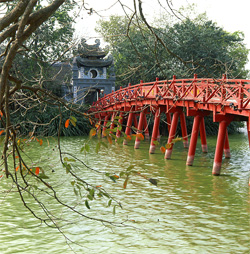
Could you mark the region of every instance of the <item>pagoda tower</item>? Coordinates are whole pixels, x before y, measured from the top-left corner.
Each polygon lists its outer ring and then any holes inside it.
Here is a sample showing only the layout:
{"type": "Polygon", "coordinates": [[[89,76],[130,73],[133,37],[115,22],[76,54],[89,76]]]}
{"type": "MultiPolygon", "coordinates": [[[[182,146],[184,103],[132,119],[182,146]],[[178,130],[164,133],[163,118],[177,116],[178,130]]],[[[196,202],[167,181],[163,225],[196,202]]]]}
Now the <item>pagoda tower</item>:
{"type": "Polygon", "coordinates": [[[110,54],[107,58],[108,48],[102,49],[100,47],[100,40],[95,40],[95,45],[88,45],[85,39],[81,39],[81,44],[78,45],[78,54],[73,60],[73,65],[72,69],[73,73],[73,97],[75,103],[80,103],[91,104],[98,99],[106,94],[110,93],[115,90],[115,78],[113,58],[110,54]]]}

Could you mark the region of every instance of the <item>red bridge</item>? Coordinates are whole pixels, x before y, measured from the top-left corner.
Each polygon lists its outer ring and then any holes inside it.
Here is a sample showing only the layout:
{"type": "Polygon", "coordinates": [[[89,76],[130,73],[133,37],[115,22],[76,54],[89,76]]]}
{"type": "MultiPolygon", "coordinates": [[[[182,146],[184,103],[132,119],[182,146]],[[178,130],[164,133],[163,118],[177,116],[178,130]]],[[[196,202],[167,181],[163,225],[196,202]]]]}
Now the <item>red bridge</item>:
{"type": "MultiPolygon", "coordinates": [[[[219,122],[219,127],[212,174],[215,175],[220,175],[223,154],[223,150],[226,158],[230,157],[230,151],[227,130],[229,123],[233,121],[246,121],[248,134],[249,144],[250,146],[250,80],[234,79],[227,79],[226,75],[223,75],[222,79],[214,79],[206,78],[198,79],[196,74],[193,79],[177,79],[174,75],[172,80],[165,80],[161,81],[157,79],[153,82],[144,83],[141,80],[140,84],[126,87],[105,96],[93,104],[90,110],[95,115],[104,131],[110,118],[111,124],[119,113],[119,122],[121,126],[125,120],[126,122],[125,134],[130,136],[131,130],[135,125],[138,134],[135,143],[135,149],[139,148],[141,138],[139,133],[144,133],[145,137],[149,137],[148,127],[146,114],[154,113],[154,122],[149,153],[154,153],[159,135],[159,130],[160,114],[165,112],[167,125],[169,131],[168,144],[165,153],[165,159],[170,159],[176,139],[176,131],[179,118],[180,120],[184,147],[188,148],[188,136],[186,126],[186,116],[193,116],[194,118],[186,165],[192,165],[194,160],[197,141],[200,132],[202,151],[207,152],[206,132],[205,130],[204,117],[212,114],[214,122],[219,122]],[[135,116],[139,114],[139,122],[137,125],[137,120],[135,116]]],[[[121,134],[121,129],[117,129],[116,135],[118,138],[121,134]]],[[[124,140],[125,146],[128,140],[124,140]]]]}

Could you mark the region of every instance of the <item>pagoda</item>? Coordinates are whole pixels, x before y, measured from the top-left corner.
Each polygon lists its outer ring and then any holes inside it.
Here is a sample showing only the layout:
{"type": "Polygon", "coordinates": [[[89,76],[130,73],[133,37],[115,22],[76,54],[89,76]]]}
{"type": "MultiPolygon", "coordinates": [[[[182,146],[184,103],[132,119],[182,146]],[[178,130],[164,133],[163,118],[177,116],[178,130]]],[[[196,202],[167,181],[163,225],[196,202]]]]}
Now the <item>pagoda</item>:
{"type": "Polygon", "coordinates": [[[85,39],[82,39],[80,44],[78,46],[78,54],[73,60],[73,97],[75,103],[80,103],[91,104],[98,99],[106,94],[110,93],[115,90],[115,79],[113,57],[110,55],[108,55],[108,50],[107,46],[105,49],[100,48],[100,40],[95,40],[95,45],[88,45],[85,39]]]}

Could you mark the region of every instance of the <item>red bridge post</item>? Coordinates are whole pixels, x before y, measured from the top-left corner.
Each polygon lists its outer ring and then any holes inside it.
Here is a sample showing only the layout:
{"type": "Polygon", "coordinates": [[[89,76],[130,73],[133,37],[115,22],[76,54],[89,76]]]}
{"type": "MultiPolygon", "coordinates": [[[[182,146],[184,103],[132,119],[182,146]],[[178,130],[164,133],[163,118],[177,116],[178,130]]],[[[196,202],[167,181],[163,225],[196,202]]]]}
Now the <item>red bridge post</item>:
{"type": "MultiPolygon", "coordinates": [[[[134,117],[134,113],[132,111],[133,107],[131,107],[130,112],[128,116],[128,118],[125,131],[126,136],[130,136],[131,132],[131,128],[133,119],[134,117]]],[[[127,145],[128,143],[127,139],[124,139],[123,144],[123,145],[127,145]]]]}
{"type": "Polygon", "coordinates": [[[168,144],[172,144],[170,148],[166,149],[165,155],[165,159],[171,159],[172,149],[173,151],[173,146],[172,141],[175,137],[178,121],[180,113],[179,111],[175,111],[173,114],[173,116],[170,129],[168,140],[168,144]]]}
{"type": "Polygon", "coordinates": [[[248,135],[249,147],[250,149],[250,117],[247,122],[247,131],[248,135]]]}
{"type": "Polygon", "coordinates": [[[105,132],[107,123],[110,117],[110,114],[107,114],[105,117],[103,125],[102,136],[102,137],[106,136],[105,132]]]}
{"type": "Polygon", "coordinates": [[[148,126],[147,121],[146,114],[144,114],[144,122],[143,123],[144,127],[143,125],[145,135],[145,139],[148,140],[150,139],[148,126]]]}
{"type": "Polygon", "coordinates": [[[200,126],[201,120],[202,118],[199,114],[195,116],[194,119],[192,130],[191,138],[190,143],[188,154],[186,165],[193,165],[193,163],[195,155],[196,148],[197,142],[200,126]]]}
{"type": "Polygon", "coordinates": [[[208,152],[208,148],[207,144],[206,135],[205,124],[204,117],[202,117],[200,125],[200,135],[202,150],[203,153],[207,153],[208,152]]]}
{"type": "Polygon", "coordinates": [[[171,115],[169,112],[167,113],[166,114],[167,121],[168,133],[170,133],[171,119],[171,115]]]}
{"type": "Polygon", "coordinates": [[[156,146],[154,142],[157,141],[158,137],[159,130],[160,116],[160,109],[158,108],[155,113],[154,122],[154,124],[152,134],[150,147],[149,152],[151,154],[153,154],[155,151],[156,146]]]}
{"type": "Polygon", "coordinates": [[[187,132],[186,121],[184,112],[181,112],[180,115],[181,131],[182,131],[183,143],[184,148],[188,148],[188,136],[187,132]]]}
{"type": "Polygon", "coordinates": [[[226,133],[224,147],[224,154],[225,158],[231,158],[230,150],[229,141],[228,135],[228,131],[226,129],[226,133]]]}
{"type": "MultiPolygon", "coordinates": [[[[138,128],[137,134],[138,134],[142,133],[143,129],[144,117],[144,110],[140,112],[140,114],[138,128]]],[[[140,140],[137,136],[136,138],[134,148],[137,149],[139,149],[140,144],[140,140]]]]}
{"type": "Polygon", "coordinates": [[[225,142],[227,126],[227,122],[224,120],[219,123],[219,127],[217,141],[215,153],[214,160],[213,168],[212,173],[214,175],[220,175],[222,161],[223,151],[224,146],[225,142]]]}
{"type": "Polygon", "coordinates": [[[118,127],[117,125],[117,130],[116,135],[117,138],[120,138],[121,134],[121,130],[118,129],[121,125],[122,128],[123,120],[123,116],[124,114],[125,113],[121,112],[119,117],[120,117],[118,121],[119,125],[118,127]]]}

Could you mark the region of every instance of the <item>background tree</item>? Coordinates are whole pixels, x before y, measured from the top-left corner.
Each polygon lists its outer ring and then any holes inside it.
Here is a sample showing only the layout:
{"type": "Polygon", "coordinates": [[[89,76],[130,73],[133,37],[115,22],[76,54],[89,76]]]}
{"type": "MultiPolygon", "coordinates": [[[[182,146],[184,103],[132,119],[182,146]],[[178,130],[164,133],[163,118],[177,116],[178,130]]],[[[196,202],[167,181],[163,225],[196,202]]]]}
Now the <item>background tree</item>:
{"type": "Polygon", "coordinates": [[[174,22],[165,22],[171,18],[169,17],[156,21],[150,31],[144,22],[135,15],[130,17],[124,16],[111,16],[108,21],[100,21],[96,30],[102,35],[106,42],[110,43],[115,62],[115,66],[117,74],[117,83],[119,86],[130,82],[134,84],[139,82],[140,78],[146,81],[151,81],[158,77],[161,79],[171,78],[172,75],[177,75],[177,78],[192,77],[195,72],[200,77],[213,77],[219,78],[225,73],[232,78],[246,78],[248,72],[245,68],[249,51],[243,43],[244,37],[243,33],[239,32],[231,33],[225,31],[207,18],[205,15],[198,15],[195,19],[191,20],[187,18],[181,21],[177,20],[174,22]],[[124,69],[128,70],[124,75],[124,69]]]}

